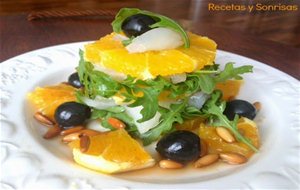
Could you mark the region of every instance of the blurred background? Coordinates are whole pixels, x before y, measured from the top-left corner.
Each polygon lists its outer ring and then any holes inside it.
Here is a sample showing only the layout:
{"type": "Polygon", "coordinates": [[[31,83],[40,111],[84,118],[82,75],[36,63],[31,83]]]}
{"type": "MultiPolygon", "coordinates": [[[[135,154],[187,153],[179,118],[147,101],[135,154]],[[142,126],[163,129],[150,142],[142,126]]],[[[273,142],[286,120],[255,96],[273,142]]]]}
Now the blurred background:
{"type": "Polygon", "coordinates": [[[92,21],[98,19],[105,19],[111,17],[122,7],[136,7],[152,11],[166,15],[180,22],[186,27],[193,31],[193,26],[201,27],[206,25],[221,30],[229,30],[246,34],[251,34],[264,39],[299,48],[300,44],[300,0],[211,0],[0,0],[0,16],[14,15],[19,14],[28,14],[27,18],[32,20],[45,19],[50,19],[62,13],[61,17],[76,19],[88,19],[92,21]],[[258,11],[253,11],[250,13],[247,11],[214,11],[208,10],[208,3],[232,5],[254,5],[261,2],[265,5],[296,5],[299,9],[295,11],[282,11],[278,10],[258,11]],[[103,14],[101,16],[101,10],[103,14]]]}

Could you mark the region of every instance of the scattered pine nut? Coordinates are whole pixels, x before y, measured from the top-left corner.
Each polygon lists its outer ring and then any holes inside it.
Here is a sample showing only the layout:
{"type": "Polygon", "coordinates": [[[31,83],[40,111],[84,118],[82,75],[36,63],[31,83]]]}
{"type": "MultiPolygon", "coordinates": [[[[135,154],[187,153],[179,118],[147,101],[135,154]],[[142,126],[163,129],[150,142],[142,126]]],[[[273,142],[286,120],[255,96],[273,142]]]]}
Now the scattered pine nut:
{"type": "Polygon", "coordinates": [[[108,123],[113,127],[117,129],[124,128],[127,126],[120,120],[116,118],[112,117],[111,117],[109,118],[108,119],[108,123]]]}
{"type": "Polygon", "coordinates": [[[256,111],[260,111],[262,107],[261,103],[259,102],[254,102],[253,105],[255,107],[256,111]]]}
{"type": "Polygon", "coordinates": [[[159,166],[164,169],[178,169],[183,167],[183,164],[170,160],[162,160],[159,162],[159,166]]]}
{"type": "Polygon", "coordinates": [[[208,154],[198,159],[194,164],[195,167],[198,168],[199,168],[210,165],[218,161],[219,157],[219,155],[217,154],[208,154]]]}
{"type": "Polygon", "coordinates": [[[217,127],[216,130],[217,134],[225,141],[229,143],[231,143],[235,141],[235,139],[232,135],[226,128],[222,127],[217,127]]]}
{"type": "Polygon", "coordinates": [[[88,137],[93,136],[100,134],[100,132],[98,131],[93,130],[89,129],[84,129],[82,130],[81,130],[77,132],[72,133],[64,136],[62,140],[63,143],[67,143],[71,142],[75,140],[79,140],[81,135],[90,136],[88,137]]]}
{"type": "Polygon", "coordinates": [[[59,135],[61,131],[61,128],[57,125],[53,125],[55,126],[50,127],[46,133],[43,137],[46,139],[50,139],[55,137],[59,135]]]}
{"type": "Polygon", "coordinates": [[[229,164],[235,165],[242,164],[246,162],[247,162],[247,158],[245,156],[235,153],[221,153],[219,154],[221,159],[221,160],[229,164]]]}
{"type": "Polygon", "coordinates": [[[80,151],[84,153],[85,152],[88,150],[90,144],[90,140],[89,136],[85,135],[80,135],[80,151]]]}
{"type": "Polygon", "coordinates": [[[81,134],[81,132],[77,132],[73,133],[66,135],[62,138],[62,142],[64,143],[68,143],[74,141],[74,140],[78,140],[81,138],[79,137],[81,134]]]}
{"type": "Polygon", "coordinates": [[[40,112],[36,112],[34,115],[34,117],[37,121],[43,125],[48,126],[52,126],[56,123],[55,122],[51,120],[51,119],[44,115],[40,112]]]}
{"type": "Polygon", "coordinates": [[[72,133],[80,131],[84,129],[84,127],[82,126],[76,126],[78,127],[74,127],[67,129],[66,129],[62,131],[61,131],[60,135],[64,135],[62,136],[68,135],[72,133]]]}
{"type": "Polygon", "coordinates": [[[79,132],[88,136],[92,136],[99,135],[101,132],[95,130],[89,129],[84,129],[79,132]]]}

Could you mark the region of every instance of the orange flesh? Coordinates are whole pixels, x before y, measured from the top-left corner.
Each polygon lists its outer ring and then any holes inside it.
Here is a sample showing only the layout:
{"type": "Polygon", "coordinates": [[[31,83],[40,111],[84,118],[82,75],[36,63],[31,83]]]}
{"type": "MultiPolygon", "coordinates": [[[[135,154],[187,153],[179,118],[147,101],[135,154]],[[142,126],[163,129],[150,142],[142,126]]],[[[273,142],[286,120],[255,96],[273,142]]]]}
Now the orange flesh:
{"type": "MultiPolygon", "coordinates": [[[[254,153],[251,148],[250,148],[245,144],[241,142],[237,142],[229,143],[225,142],[216,132],[215,127],[207,126],[203,124],[201,124],[199,130],[199,135],[202,140],[207,144],[208,149],[208,153],[223,153],[228,152],[237,153],[243,155],[248,158],[252,156],[254,153]]],[[[242,123],[237,126],[241,133],[243,133],[243,136],[251,140],[252,144],[257,148],[259,148],[259,135],[256,126],[249,125],[249,124],[242,123]]]]}
{"type": "MultiPolygon", "coordinates": [[[[90,145],[88,149],[85,153],[86,154],[97,156],[101,155],[105,160],[117,162],[127,162],[142,163],[151,159],[150,155],[146,152],[138,142],[129,136],[125,129],[119,129],[114,131],[102,133],[98,135],[90,137],[90,145]]],[[[76,140],[68,144],[72,148],[80,148],[79,141],[80,140],[76,140]]]]}
{"type": "Polygon", "coordinates": [[[69,85],[63,84],[58,84],[58,85],[42,87],[38,87],[32,92],[28,94],[28,98],[33,104],[36,108],[39,111],[46,116],[53,120],[54,120],[54,115],[56,108],[60,105],[65,102],[74,101],[76,101],[75,93],[76,89],[73,87],[69,85]]]}
{"type": "Polygon", "coordinates": [[[212,40],[208,38],[189,33],[189,37],[191,42],[191,47],[187,49],[183,47],[176,48],[176,49],[157,51],[149,51],[141,53],[129,53],[119,40],[115,40],[115,34],[113,33],[103,37],[94,43],[88,44],[85,47],[85,59],[91,63],[100,65],[106,68],[142,79],[150,78],[154,78],[160,75],[165,76],[187,72],[191,72],[202,68],[206,65],[212,65],[215,58],[216,50],[216,43],[212,40]]]}
{"type": "Polygon", "coordinates": [[[222,91],[223,95],[222,99],[228,101],[230,99],[234,99],[238,94],[241,87],[243,83],[243,80],[229,80],[227,81],[222,83],[218,83],[216,86],[216,89],[218,89],[222,91]]]}

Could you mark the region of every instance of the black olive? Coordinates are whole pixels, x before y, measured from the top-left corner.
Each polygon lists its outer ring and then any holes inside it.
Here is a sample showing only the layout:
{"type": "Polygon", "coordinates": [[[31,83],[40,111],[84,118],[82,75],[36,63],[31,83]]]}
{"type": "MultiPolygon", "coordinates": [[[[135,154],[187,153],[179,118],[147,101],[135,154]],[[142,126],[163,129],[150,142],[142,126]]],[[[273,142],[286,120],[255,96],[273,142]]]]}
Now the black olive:
{"type": "Polygon", "coordinates": [[[157,22],[151,17],[147,15],[141,14],[137,14],[128,17],[124,20],[121,27],[123,31],[127,37],[131,37],[133,36],[135,37],[140,35],[152,29],[149,26],[157,22]]]}
{"type": "Polygon", "coordinates": [[[179,130],[171,133],[161,138],[157,144],[156,149],[162,157],[175,161],[182,163],[185,163],[194,160],[198,158],[200,154],[200,137],[195,134],[189,131],[179,130]]]}
{"type": "Polygon", "coordinates": [[[75,102],[66,102],[58,106],[58,107],[55,111],[55,119],[58,124],[62,127],[70,127],[78,125],[82,125],[91,115],[91,109],[87,106],[86,105],[75,102]]]}
{"type": "Polygon", "coordinates": [[[76,88],[80,88],[83,87],[82,83],[80,81],[79,76],[77,72],[76,72],[72,74],[71,74],[68,79],[68,83],[74,87],[76,88]]]}
{"type": "Polygon", "coordinates": [[[256,114],[256,110],[254,106],[250,103],[244,100],[236,99],[237,100],[233,100],[226,103],[226,107],[224,111],[224,115],[226,115],[229,120],[233,120],[235,115],[236,114],[240,116],[248,118],[252,120],[255,118],[256,114]]]}

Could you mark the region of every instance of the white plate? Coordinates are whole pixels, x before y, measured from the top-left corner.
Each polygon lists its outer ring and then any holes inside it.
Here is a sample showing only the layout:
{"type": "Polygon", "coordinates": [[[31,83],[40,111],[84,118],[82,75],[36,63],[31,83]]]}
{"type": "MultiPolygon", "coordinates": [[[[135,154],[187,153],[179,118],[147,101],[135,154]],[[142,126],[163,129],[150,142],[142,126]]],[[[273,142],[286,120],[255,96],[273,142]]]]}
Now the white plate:
{"type": "Polygon", "coordinates": [[[45,128],[36,123],[32,117],[33,112],[26,100],[26,94],[37,86],[56,84],[67,79],[68,75],[72,73],[78,62],[78,50],[85,43],[75,43],[55,46],[34,51],[18,56],[1,63],[1,118],[1,189],[52,189],[152,189],[175,188],[179,189],[198,188],[240,188],[244,189],[263,188],[274,188],[295,189],[300,187],[299,182],[299,132],[300,128],[299,123],[299,81],[280,71],[257,61],[224,51],[218,51],[216,62],[222,64],[232,61],[239,65],[249,64],[254,66],[254,74],[245,75],[245,84],[242,89],[239,97],[251,102],[260,101],[263,107],[255,120],[259,125],[261,136],[262,146],[259,153],[252,157],[247,164],[239,166],[230,166],[220,165],[204,169],[163,170],[158,168],[115,175],[106,175],[88,170],[77,165],[72,160],[69,149],[59,144],[58,140],[45,140],[41,137],[45,128]]]}

